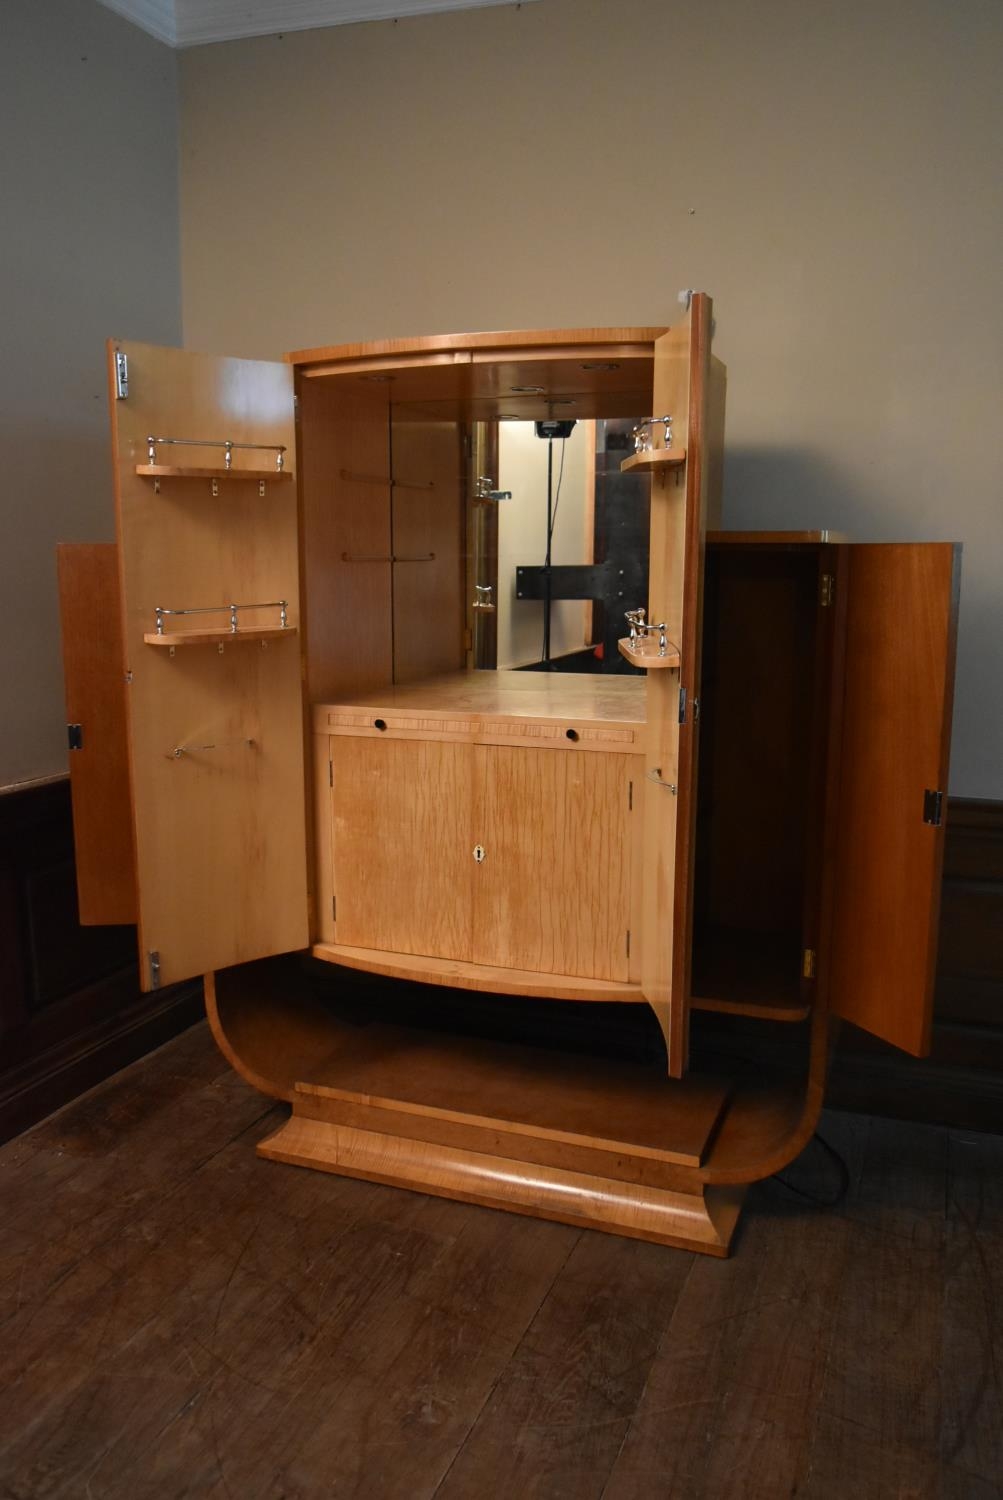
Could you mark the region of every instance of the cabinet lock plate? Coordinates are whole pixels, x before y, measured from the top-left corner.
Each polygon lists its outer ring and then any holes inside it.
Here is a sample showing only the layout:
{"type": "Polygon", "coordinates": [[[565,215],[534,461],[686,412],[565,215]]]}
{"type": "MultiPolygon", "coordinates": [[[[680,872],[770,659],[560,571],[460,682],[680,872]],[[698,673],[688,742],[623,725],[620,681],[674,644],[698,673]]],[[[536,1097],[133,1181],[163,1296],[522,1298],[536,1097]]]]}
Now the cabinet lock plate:
{"type": "Polygon", "coordinates": [[[473,857],[478,864],[482,864],[486,856],[486,850],[478,843],[473,850],[473,857]]]}

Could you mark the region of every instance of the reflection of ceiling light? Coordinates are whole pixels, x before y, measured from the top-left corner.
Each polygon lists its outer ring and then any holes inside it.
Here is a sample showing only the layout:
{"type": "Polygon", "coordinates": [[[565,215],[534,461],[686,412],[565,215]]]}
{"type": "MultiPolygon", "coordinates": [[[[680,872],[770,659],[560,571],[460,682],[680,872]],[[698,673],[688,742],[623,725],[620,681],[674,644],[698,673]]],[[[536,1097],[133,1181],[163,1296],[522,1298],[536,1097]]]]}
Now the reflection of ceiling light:
{"type": "Polygon", "coordinates": [[[506,421],[516,421],[523,420],[518,414],[499,414],[499,420],[506,421]]]}
{"type": "Polygon", "coordinates": [[[550,401],[547,405],[554,406],[573,406],[577,404],[576,400],[569,398],[558,398],[550,401]]]}
{"type": "Polygon", "coordinates": [[[521,394],[544,394],[545,387],[534,385],[516,385],[511,388],[512,393],[521,394]]]}
{"type": "Polygon", "coordinates": [[[589,362],[581,364],[581,369],[587,371],[592,371],[596,370],[603,371],[612,371],[620,368],[620,362],[589,362]]]}
{"type": "Polygon", "coordinates": [[[390,383],[394,377],[387,374],[371,374],[362,376],[361,379],[365,381],[377,383],[390,383]]]}

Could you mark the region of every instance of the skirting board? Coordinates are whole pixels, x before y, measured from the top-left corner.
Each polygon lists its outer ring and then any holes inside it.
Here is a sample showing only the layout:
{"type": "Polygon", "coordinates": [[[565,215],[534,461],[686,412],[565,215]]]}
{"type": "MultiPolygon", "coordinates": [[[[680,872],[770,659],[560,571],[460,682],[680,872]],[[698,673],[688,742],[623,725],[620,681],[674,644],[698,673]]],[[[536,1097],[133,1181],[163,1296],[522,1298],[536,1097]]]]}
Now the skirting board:
{"type": "Polygon", "coordinates": [[[711,1188],[699,1193],[674,1192],[430,1142],[394,1136],[294,1115],[277,1131],[258,1145],[258,1153],[265,1158],[547,1219],[723,1257],[727,1255],[744,1197],[745,1188],[711,1188]]]}

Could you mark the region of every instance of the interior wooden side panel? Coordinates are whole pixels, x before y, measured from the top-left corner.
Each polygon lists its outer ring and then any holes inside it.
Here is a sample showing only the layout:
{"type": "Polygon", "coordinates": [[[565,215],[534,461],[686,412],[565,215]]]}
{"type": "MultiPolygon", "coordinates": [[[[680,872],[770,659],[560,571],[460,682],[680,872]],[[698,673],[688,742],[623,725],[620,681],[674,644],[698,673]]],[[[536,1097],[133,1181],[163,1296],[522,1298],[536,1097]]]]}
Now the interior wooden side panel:
{"type": "Polygon", "coordinates": [[[330,701],[391,682],[393,670],[391,575],[390,431],[387,385],[354,380],[300,381],[300,490],[304,543],[302,560],[307,651],[308,696],[311,701],[330,701]]]}
{"type": "Polygon", "coordinates": [[[474,888],[474,962],[503,967],[622,981],[628,978],[631,881],[631,782],[640,779],[639,757],[613,753],[588,754],[490,746],[477,748],[480,790],[473,825],[477,842],[485,848],[483,863],[472,865],[474,888]]]}
{"type": "Polygon", "coordinates": [[[125,684],[117,549],[114,544],[64,544],[57,547],[57,559],[67,723],[80,726],[81,744],[69,756],[79,913],[82,925],[127,924],[137,919],[136,877],[131,814],[125,684]]]}
{"type": "Polygon", "coordinates": [[[847,548],[846,677],[831,965],[831,1007],[835,1013],[916,1056],[929,1050],[943,852],[944,828],[924,821],[926,793],[940,791],[945,814],[961,548],[949,544],[855,545],[847,548]]]}
{"type": "Polygon", "coordinates": [[[455,422],[394,421],[392,428],[392,464],[393,640],[394,682],[404,683],[463,668],[465,657],[465,536],[466,510],[464,490],[463,429],[455,422]]]}
{"type": "Polygon", "coordinates": [[[467,958],[472,945],[473,745],[331,736],[334,873],[337,943],[344,945],[447,958],[467,958]]]}
{"type": "MultiPolygon", "coordinates": [[[[143,477],[149,435],[214,441],[214,449],[159,449],[159,464],[223,465],[219,442],[285,444],[288,476],[294,451],[292,378],[287,367],[132,344],[110,346],[109,359],[131,766],[138,881],[141,969],[144,985],[164,984],[258,957],[303,947],[308,943],[306,850],[296,494],[291,478],[240,478],[240,469],[274,467],[274,455],[234,451],[234,472],[219,481],[215,496],[209,478],[161,477],[143,477]],[[242,605],[240,626],[279,626],[279,610],[249,607],[286,599],[289,629],[266,643],[251,639],[168,649],[143,639],[155,630],[155,610],[242,605]],[[115,396],[115,350],[129,357],[128,399],[115,396]]],[[[228,615],[197,616],[195,623],[227,630],[228,615]]],[[[194,622],[168,618],[169,632],[194,622]]]]}

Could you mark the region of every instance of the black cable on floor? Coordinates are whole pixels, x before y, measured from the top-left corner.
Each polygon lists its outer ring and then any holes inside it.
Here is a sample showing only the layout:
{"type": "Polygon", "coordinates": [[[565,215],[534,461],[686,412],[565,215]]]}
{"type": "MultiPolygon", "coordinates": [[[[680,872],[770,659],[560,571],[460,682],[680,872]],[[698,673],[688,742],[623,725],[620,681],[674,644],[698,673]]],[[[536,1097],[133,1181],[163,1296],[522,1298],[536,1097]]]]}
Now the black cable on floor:
{"type": "Polygon", "coordinates": [[[836,1149],[816,1131],[813,1138],[824,1149],[836,1166],[839,1173],[839,1187],[832,1197],[821,1197],[796,1186],[779,1173],[775,1173],[770,1180],[775,1181],[801,1199],[817,1208],[833,1208],[843,1201],[850,1187],[850,1171],[845,1161],[836,1149]]]}

